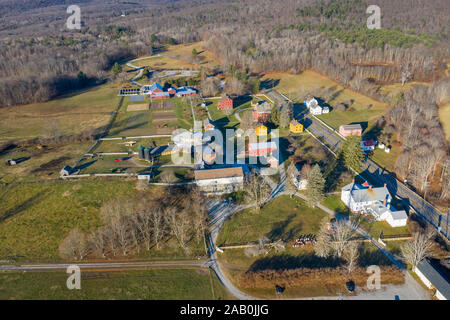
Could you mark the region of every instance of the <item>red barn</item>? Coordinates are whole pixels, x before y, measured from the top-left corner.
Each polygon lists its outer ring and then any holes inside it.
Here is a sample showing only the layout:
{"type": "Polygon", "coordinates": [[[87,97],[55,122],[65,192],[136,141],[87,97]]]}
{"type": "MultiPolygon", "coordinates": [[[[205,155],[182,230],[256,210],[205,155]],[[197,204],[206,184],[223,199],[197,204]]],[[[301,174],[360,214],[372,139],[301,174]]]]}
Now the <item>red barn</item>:
{"type": "Polygon", "coordinates": [[[272,142],[252,143],[249,144],[248,150],[248,154],[251,156],[266,156],[277,150],[277,148],[276,143],[272,141],[272,142]]]}
{"type": "Polygon", "coordinates": [[[233,99],[231,97],[227,96],[220,101],[219,101],[218,105],[218,109],[221,110],[232,110],[233,108],[233,99]]]}
{"type": "Polygon", "coordinates": [[[271,112],[271,106],[266,102],[264,101],[258,102],[254,104],[252,104],[254,108],[253,111],[253,117],[254,121],[257,121],[263,123],[268,122],[271,112]]]}

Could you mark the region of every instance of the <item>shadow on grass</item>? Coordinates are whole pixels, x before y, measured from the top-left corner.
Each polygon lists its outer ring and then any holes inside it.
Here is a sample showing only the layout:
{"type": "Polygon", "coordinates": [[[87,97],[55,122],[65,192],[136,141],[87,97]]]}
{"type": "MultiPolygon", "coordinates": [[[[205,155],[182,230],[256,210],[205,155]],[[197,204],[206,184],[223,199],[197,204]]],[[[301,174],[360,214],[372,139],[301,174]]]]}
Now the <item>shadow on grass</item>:
{"type": "Polygon", "coordinates": [[[45,193],[46,192],[42,191],[24,201],[20,204],[11,209],[7,210],[5,213],[0,216],[0,222],[2,222],[20,213],[25,210],[26,210],[39,203],[44,199],[44,195],[45,193]]]}
{"type": "Polygon", "coordinates": [[[337,267],[341,264],[338,259],[334,257],[322,258],[315,255],[311,252],[295,256],[294,255],[284,254],[268,257],[263,258],[256,261],[250,266],[248,271],[277,270],[285,270],[301,268],[308,268],[312,269],[325,268],[332,268],[337,267]]]}

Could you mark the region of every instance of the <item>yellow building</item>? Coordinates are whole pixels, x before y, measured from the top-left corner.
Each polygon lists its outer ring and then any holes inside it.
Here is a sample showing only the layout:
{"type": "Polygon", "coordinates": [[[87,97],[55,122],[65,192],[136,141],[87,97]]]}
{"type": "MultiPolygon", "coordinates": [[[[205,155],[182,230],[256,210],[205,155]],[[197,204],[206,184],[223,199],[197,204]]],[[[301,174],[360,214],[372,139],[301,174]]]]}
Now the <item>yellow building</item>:
{"type": "Polygon", "coordinates": [[[294,120],[290,122],[290,132],[295,133],[302,133],[303,131],[303,125],[298,122],[297,120],[294,120]]]}
{"type": "Polygon", "coordinates": [[[261,124],[261,125],[255,128],[255,131],[258,136],[265,135],[267,135],[268,131],[268,129],[265,125],[261,124]]]}

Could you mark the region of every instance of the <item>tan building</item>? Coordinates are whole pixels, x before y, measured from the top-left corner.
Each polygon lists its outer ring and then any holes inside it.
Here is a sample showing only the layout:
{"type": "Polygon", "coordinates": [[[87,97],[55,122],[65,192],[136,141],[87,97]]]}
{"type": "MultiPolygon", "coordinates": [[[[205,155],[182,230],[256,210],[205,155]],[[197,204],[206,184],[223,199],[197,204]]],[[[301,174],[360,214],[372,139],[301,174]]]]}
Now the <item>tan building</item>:
{"type": "Polygon", "coordinates": [[[230,168],[210,169],[195,170],[194,173],[195,181],[198,187],[204,192],[209,194],[213,194],[230,193],[235,191],[242,190],[244,185],[244,176],[243,172],[242,167],[234,167],[230,168]]]}

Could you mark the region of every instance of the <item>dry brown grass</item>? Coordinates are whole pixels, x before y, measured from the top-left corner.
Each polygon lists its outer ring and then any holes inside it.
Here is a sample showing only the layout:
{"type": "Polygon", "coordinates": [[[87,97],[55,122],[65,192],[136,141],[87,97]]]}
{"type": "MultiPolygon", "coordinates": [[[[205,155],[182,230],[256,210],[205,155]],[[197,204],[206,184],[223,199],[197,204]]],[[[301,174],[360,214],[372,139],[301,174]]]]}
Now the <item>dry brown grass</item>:
{"type": "MultiPolygon", "coordinates": [[[[254,272],[247,272],[239,275],[237,279],[240,287],[247,289],[252,288],[272,288],[276,285],[288,288],[299,286],[314,287],[319,281],[321,285],[330,286],[341,285],[350,278],[354,281],[357,286],[365,285],[368,277],[365,268],[359,267],[349,276],[345,269],[339,267],[337,268],[320,268],[316,269],[302,268],[287,270],[266,270],[254,272]]],[[[381,283],[386,284],[400,284],[404,283],[404,275],[401,270],[394,266],[380,266],[381,270],[381,283]]]]}
{"type": "Polygon", "coordinates": [[[129,112],[138,111],[142,111],[149,110],[149,104],[147,103],[143,103],[145,104],[132,104],[128,105],[127,110],[129,112]]]}

